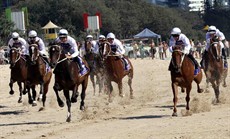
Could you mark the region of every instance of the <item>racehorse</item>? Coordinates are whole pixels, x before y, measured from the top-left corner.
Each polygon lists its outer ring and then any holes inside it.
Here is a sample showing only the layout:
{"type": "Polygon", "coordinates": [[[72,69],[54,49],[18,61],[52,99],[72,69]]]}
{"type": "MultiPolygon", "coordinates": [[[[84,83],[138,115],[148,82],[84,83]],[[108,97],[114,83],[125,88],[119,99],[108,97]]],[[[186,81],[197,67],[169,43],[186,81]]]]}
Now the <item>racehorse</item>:
{"type": "MultiPolygon", "coordinates": [[[[44,59],[43,58],[39,53],[39,49],[37,44],[30,44],[29,46],[29,50],[30,62],[28,65],[28,75],[26,84],[29,88],[31,86],[40,84],[40,97],[39,95],[38,100],[39,102],[41,98],[44,106],[40,108],[39,111],[43,110],[45,106],[46,96],[46,95],[48,91],[48,87],[52,76],[52,72],[51,70],[44,59]]],[[[33,94],[33,106],[36,106],[36,94],[33,94]]],[[[32,93],[37,93],[35,92],[34,92],[32,93]]]]}
{"type": "Polygon", "coordinates": [[[94,78],[96,75],[96,79],[99,85],[99,95],[101,94],[103,86],[104,81],[103,66],[102,64],[99,56],[92,52],[93,51],[92,48],[93,47],[92,44],[86,41],[85,42],[85,52],[86,52],[84,56],[84,57],[89,65],[90,71],[90,79],[92,83],[94,92],[94,96],[95,95],[96,89],[96,84],[94,78]]]}
{"type": "MultiPolygon", "coordinates": [[[[11,71],[10,80],[9,87],[10,85],[10,92],[9,92],[12,96],[14,93],[13,86],[14,82],[18,82],[17,83],[19,87],[20,97],[19,95],[18,103],[21,103],[22,101],[22,94],[26,94],[26,86],[25,83],[27,79],[27,62],[24,56],[21,55],[21,48],[16,46],[12,46],[9,52],[10,64],[11,71]],[[23,89],[22,86],[22,82],[23,84],[23,89]]],[[[32,104],[33,100],[29,92],[28,94],[28,100],[29,104],[32,104]]],[[[35,86],[33,86],[31,87],[33,92],[35,91],[35,86]]],[[[28,89],[27,91],[30,91],[30,88],[27,88],[28,89]]]]}
{"type": "MultiPolygon", "coordinates": [[[[84,75],[80,76],[79,75],[79,68],[76,62],[72,61],[74,60],[67,59],[63,51],[61,46],[56,44],[50,44],[49,52],[50,58],[50,62],[51,68],[54,68],[55,79],[55,83],[53,87],[54,90],[57,98],[57,101],[60,107],[64,107],[64,103],[63,102],[59,96],[58,91],[59,91],[63,90],[65,98],[66,98],[66,103],[68,108],[68,112],[66,122],[70,122],[71,120],[71,102],[73,103],[77,102],[78,93],[78,89],[79,85],[82,85],[81,99],[80,108],[83,111],[85,109],[84,102],[86,89],[88,84],[88,80],[89,72],[84,75]],[[72,96],[70,100],[70,96],[69,91],[72,90],[72,96]]],[[[88,68],[89,68],[87,63],[84,59],[83,61],[88,68]]]]}
{"type": "Polygon", "coordinates": [[[130,66],[130,69],[126,70],[124,70],[124,65],[120,57],[120,54],[119,56],[114,54],[111,50],[110,44],[106,41],[105,41],[101,43],[99,47],[99,54],[101,57],[103,61],[105,69],[105,83],[107,86],[107,90],[109,94],[109,102],[111,102],[112,101],[111,96],[112,98],[112,94],[111,94],[113,90],[112,84],[111,82],[113,81],[117,83],[118,85],[119,91],[119,95],[122,97],[124,97],[123,90],[122,91],[123,87],[122,80],[127,74],[128,78],[128,83],[130,90],[130,97],[131,99],[135,98],[133,96],[132,82],[133,76],[133,67],[129,59],[127,59],[130,66]]]}
{"type": "Polygon", "coordinates": [[[206,80],[206,89],[208,89],[208,83],[210,82],[212,85],[212,87],[214,90],[215,95],[216,99],[216,103],[219,103],[219,97],[220,91],[219,87],[222,81],[223,81],[223,87],[226,87],[226,79],[228,72],[228,68],[224,68],[224,62],[221,56],[222,56],[222,51],[220,43],[218,40],[219,39],[211,39],[211,43],[209,48],[208,50],[208,54],[207,58],[204,59],[207,60],[205,66],[204,71],[207,79],[206,80]]]}
{"type": "Polygon", "coordinates": [[[173,67],[170,69],[171,73],[171,85],[173,93],[173,97],[174,107],[172,116],[177,116],[177,107],[176,109],[178,98],[178,86],[182,88],[182,90],[186,89],[186,100],[187,104],[186,107],[187,113],[189,110],[190,92],[192,88],[192,84],[193,80],[196,82],[197,86],[197,91],[198,93],[202,93],[203,92],[203,88],[202,90],[199,85],[202,80],[202,72],[199,72],[198,75],[194,76],[194,72],[195,68],[193,63],[190,59],[190,58],[185,55],[182,50],[182,46],[181,45],[178,45],[174,46],[173,50],[171,63],[173,67]]]}

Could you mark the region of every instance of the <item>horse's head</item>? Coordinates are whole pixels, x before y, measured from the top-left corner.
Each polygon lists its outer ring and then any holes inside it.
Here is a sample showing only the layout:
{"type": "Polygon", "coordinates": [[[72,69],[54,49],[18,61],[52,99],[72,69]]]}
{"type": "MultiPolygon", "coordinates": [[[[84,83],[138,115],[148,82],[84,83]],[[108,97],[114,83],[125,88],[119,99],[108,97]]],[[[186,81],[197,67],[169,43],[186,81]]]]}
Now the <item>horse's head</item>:
{"type": "Polygon", "coordinates": [[[11,67],[14,67],[17,61],[20,59],[21,55],[21,48],[19,47],[11,47],[10,52],[9,50],[9,55],[11,67]]]}
{"type": "Polygon", "coordinates": [[[60,45],[56,44],[50,44],[49,49],[50,63],[51,68],[54,68],[57,64],[60,59],[61,54],[62,50],[62,47],[60,45]]]}
{"type": "Polygon", "coordinates": [[[30,44],[29,47],[29,52],[30,60],[32,64],[36,64],[36,60],[38,59],[39,55],[39,49],[37,44],[30,44]]]}
{"type": "Polygon", "coordinates": [[[182,64],[182,63],[184,56],[183,49],[181,45],[175,45],[173,48],[172,58],[172,62],[174,67],[176,71],[176,72],[180,72],[182,64]]]}
{"type": "Polygon", "coordinates": [[[99,46],[99,54],[100,56],[103,60],[107,58],[106,57],[111,53],[111,48],[109,42],[105,41],[104,41],[100,43],[99,46]]]}
{"type": "Polygon", "coordinates": [[[92,53],[92,49],[93,45],[91,42],[87,41],[85,41],[85,48],[86,54],[92,53]]]}
{"type": "Polygon", "coordinates": [[[222,54],[220,53],[222,52],[221,49],[221,45],[218,39],[219,38],[214,37],[214,38],[210,40],[210,45],[209,52],[214,59],[219,62],[221,59],[222,54]]]}

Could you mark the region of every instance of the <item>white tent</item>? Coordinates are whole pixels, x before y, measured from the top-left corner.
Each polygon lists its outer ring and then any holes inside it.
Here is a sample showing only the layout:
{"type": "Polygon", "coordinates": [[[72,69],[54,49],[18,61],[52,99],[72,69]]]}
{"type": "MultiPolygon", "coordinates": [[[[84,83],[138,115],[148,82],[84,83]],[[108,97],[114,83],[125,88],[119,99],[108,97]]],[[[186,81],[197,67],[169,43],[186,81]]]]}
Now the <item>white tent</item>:
{"type": "Polygon", "coordinates": [[[144,29],[144,30],[139,33],[135,35],[134,34],[134,38],[161,38],[161,35],[159,35],[153,32],[147,28],[144,29]]]}

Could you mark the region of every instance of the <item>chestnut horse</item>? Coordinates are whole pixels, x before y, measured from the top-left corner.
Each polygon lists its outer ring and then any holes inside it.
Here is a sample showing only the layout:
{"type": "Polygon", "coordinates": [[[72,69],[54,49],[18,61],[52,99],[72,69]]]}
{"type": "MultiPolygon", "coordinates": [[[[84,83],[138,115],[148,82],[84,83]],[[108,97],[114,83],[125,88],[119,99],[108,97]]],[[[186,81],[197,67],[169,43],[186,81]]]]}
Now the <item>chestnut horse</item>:
{"type": "MultiPolygon", "coordinates": [[[[25,83],[27,79],[27,62],[25,56],[22,56],[21,52],[21,48],[16,46],[12,46],[9,52],[10,64],[11,71],[10,78],[10,82],[9,84],[10,88],[10,92],[8,92],[12,95],[14,94],[13,85],[16,81],[19,87],[20,96],[19,97],[18,103],[21,103],[22,101],[22,94],[26,94],[26,87],[25,83]],[[22,86],[22,82],[23,84],[23,89],[22,86]]],[[[28,100],[29,104],[32,104],[33,100],[29,92],[28,94],[28,100]]],[[[35,86],[33,86],[31,87],[33,92],[35,91],[35,86]]],[[[27,91],[30,91],[30,88],[27,88],[27,91]]]]}
{"type": "MultiPolygon", "coordinates": [[[[48,67],[46,62],[43,58],[39,53],[39,49],[37,44],[30,44],[29,46],[29,50],[30,62],[28,65],[28,75],[26,85],[30,87],[31,86],[40,84],[40,97],[39,95],[38,100],[39,102],[41,98],[42,100],[43,104],[43,108],[42,106],[39,111],[44,109],[45,105],[46,97],[48,90],[49,85],[52,75],[52,70],[48,67]]],[[[36,106],[36,94],[33,94],[33,106],[36,106]]],[[[36,93],[35,91],[34,93],[36,93]]]]}
{"type": "Polygon", "coordinates": [[[214,91],[216,99],[216,103],[219,103],[219,97],[220,91],[219,87],[222,81],[223,81],[223,87],[226,87],[226,79],[228,72],[228,68],[224,68],[224,62],[222,58],[222,51],[220,43],[218,40],[219,39],[211,39],[211,43],[209,48],[208,51],[208,57],[204,60],[207,60],[204,70],[207,79],[206,80],[206,89],[208,89],[208,83],[210,82],[214,91]]]}
{"type": "Polygon", "coordinates": [[[112,94],[111,94],[113,90],[112,84],[111,82],[113,81],[118,84],[119,91],[119,95],[122,97],[124,96],[123,91],[123,87],[122,80],[127,74],[128,78],[128,83],[130,90],[130,98],[133,99],[132,78],[133,80],[133,67],[129,59],[127,57],[128,62],[130,66],[130,69],[126,70],[124,70],[124,65],[120,57],[120,56],[114,54],[111,50],[110,44],[106,41],[105,41],[101,43],[99,47],[99,53],[102,58],[104,64],[105,70],[105,83],[107,87],[107,90],[109,94],[109,102],[111,102],[112,101],[111,96],[112,98],[112,94]]]}
{"type": "MultiPolygon", "coordinates": [[[[50,44],[49,52],[50,58],[50,62],[51,68],[54,68],[55,80],[55,82],[53,88],[55,92],[57,99],[57,101],[60,107],[64,107],[64,103],[63,102],[59,96],[58,91],[59,91],[63,90],[65,98],[66,98],[66,102],[68,109],[67,117],[66,122],[70,122],[71,120],[71,102],[73,103],[77,102],[78,93],[78,89],[79,85],[82,85],[81,99],[80,108],[83,111],[85,109],[84,102],[86,89],[88,84],[88,80],[89,72],[81,76],[79,76],[79,68],[77,64],[77,63],[72,60],[66,58],[61,46],[59,45],[54,44],[50,44]],[[72,90],[72,96],[70,100],[70,96],[69,91],[72,90]]],[[[89,68],[87,63],[84,59],[83,62],[87,66],[85,67],[89,68]]]]}
{"type": "Polygon", "coordinates": [[[98,83],[99,87],[99,95],[101,94],[104,83],[104,77],[103,66],[101,61],[99,55],[97,55],[93,52],[92,47],[93,47],[92,44],[86,41],[85,42],[85,53],[84,57],[89,65],[90,71],[90,79],[92,83],[94,92],[94,96],[96,91],[96,83],[97,83],[98,83]],[[95,84],[95,80],[94,77],[96,77],[96,82],[95,84]]]}
{"type": "Polygon", "coordinates": [[[182,46],[181,46],[178,45],[173,47],[172,60],[171,60],[173,67],[171,70],[171,85],[173,93],[173,97],[174,107],[172,116],[177,116],[177,108],[176,108],[178,100],[178,86],[182,88],[182,91],[185,87],[186,91],[186,100],[187,104],[186,107],[187,113],[189,110],[190,92],[192,88],[192,84],[193,80],[196,82],[197,86],[197,91],[198,93],[202,93],[203,92],[203,88],[202,90],[199,85],[202,80],[202,72],[195,76],[194,73],[195,68],[193,63],[190,59],[190,58],[185,55],[182,50],[182,46]]]}

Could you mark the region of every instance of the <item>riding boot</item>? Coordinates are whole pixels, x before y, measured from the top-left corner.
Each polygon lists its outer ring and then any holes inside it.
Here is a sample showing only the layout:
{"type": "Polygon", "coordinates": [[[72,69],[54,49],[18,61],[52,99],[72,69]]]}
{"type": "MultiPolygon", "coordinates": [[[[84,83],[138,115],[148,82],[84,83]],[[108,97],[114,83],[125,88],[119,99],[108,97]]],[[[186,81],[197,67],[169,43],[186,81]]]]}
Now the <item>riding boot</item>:
{"type": "Polygon", "coordinates": [[[188,54],[188,56],[193,62],[195,66],[194,76],[195,74],[196,76],[199,72],[199,65],[195,58],[192,56],[194,55],[188,54]]]}
{"type": "Polygon", "coordinates": [[[202,56],[202,60],[200,61],[201,68],[204,69],[205,66],[207,65],[205,63],[207,63],[206,60],[205,60],[207,56],[208,53],[206,50],[204,52],[202,56]],[[205,62],[205,63],[204,63],[205,62]]]}
{"type": "Polygon", "coordinates": [[[79,58],[78,56],[74,58],[74,61],[77,62],[77,63],[79,67],[79,72],[81,73],[83,70],[83,65],[81,61],[80,56],[79,58]]]}
{"type": "Polygon", "coordinates": [[[124,64],[125,70],[128,70],[127,65],[128,65],[124,57],[121,58],[124,64]]]}
{"type": "Polygon", "coordinates": [[[222,48],[222,56],[224,60],[224,68],[228,68],[228,65],[227,60],[226,53],[224,48],[222,48]]]}

